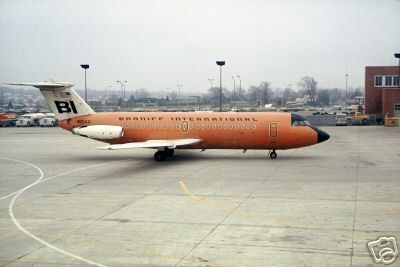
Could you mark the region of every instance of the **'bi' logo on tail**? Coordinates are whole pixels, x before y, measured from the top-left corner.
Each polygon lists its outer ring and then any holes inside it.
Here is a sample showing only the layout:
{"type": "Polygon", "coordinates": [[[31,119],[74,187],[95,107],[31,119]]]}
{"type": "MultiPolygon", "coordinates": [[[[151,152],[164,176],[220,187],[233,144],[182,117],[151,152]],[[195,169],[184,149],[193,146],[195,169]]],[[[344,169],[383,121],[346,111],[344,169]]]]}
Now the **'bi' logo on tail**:
{"type": "Polygon", "coordinates": [[[74,112],[72,113],[77,114],[77,111],[75,105],[73,101],[54,101],[56,106],[59,113],[69,113],[74,112]]]}

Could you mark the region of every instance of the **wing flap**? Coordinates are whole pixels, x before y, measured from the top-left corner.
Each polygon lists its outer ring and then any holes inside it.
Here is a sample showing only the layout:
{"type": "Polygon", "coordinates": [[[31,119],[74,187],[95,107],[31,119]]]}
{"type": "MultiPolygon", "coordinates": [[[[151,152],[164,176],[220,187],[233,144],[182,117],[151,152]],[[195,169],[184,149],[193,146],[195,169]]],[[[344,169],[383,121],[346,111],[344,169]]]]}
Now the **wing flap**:
{"type": "Polygon", "coordinates": [[[200,139],[178,139],[176,140],[150,140],[143,142],[135,142],[122,144],[118,144],[101,147],[98,147],[98,149],[109,150],[132,149],[135,148],[161,148],[166,147],[172,149],[173,149],[180,146],[184,146],[197,144],[202,142],[202,140],[200,139]]]}

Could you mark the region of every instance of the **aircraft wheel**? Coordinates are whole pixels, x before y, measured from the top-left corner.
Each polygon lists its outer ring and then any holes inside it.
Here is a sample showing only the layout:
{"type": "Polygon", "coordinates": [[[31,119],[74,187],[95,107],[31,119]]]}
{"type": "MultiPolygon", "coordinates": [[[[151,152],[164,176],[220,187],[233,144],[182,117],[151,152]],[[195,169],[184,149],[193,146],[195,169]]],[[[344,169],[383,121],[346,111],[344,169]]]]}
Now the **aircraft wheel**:
{"type": "Polygon", "coordinates": [[[166,157],[166,153],[163,151],[157,151],[154,155],[155,162],[156,161],[165,161],[166,157]]]}
{"type": "Polygon", "coordinates": [[[277,157],[277,152],[276,154],[275,150],[271,152],[270,151],[270,155],[269,153],[271,159],[276,159],[277,157]]]}
{"type": "Polygon", "coordinates": [[[165,151],[167,156],[169,157],[173,157],[174,153],[174,149],[166,149],[165,151]]]}

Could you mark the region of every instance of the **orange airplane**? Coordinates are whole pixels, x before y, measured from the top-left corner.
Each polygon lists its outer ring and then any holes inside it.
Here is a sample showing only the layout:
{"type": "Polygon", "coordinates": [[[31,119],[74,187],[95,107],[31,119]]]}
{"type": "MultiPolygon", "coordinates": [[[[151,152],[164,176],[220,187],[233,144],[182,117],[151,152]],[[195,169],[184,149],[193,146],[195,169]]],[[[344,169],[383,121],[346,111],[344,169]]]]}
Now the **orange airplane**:
{"type": "Polygon", "coordinates": [[[175,148],[184,149],[242,149],[244,153],[248,149],[260,149],[269,150],[269,156],[274,160],[277,156],[276,150],[298,148],[313,145],[327,140],[331,137],[326,133],[311,125],[301,115],[279,112],[191,112],[127,112],[95,113],[92,109],[72,88],[73,84],[62,82],[42,82],[40,83],[31,83],[11,84],[16,85],[32,86],[39,88],[59,122],[59,126],[75,134],[108,143],[109,145],[98,148],[102,149],[113,150],[139,148],[153,148],[158,150],[154,155],[155,161],[163,161],[173,156],[175,148]]]}

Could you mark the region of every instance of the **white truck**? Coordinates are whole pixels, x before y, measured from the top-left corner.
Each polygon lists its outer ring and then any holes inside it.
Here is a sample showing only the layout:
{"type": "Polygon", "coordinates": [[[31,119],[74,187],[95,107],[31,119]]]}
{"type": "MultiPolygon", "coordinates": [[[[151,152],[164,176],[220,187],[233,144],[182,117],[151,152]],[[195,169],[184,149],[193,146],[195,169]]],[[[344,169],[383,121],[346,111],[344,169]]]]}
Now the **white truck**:
{"type": "Polygon", "coordinates": [[[52,113],[45,113],[46,117],[40,119],[39,121],[39,125],[42,127],[52,127],[56,126],[56,119],[54,114],[52,113]]]}
{"type": "Polygon", "coordinates": [[[337,113],[336,116],[336,120],[335,118],[336,124],[335,122],[336,126],[343,125],[347,126],[348,122],[347,121],[347,114],[343,113],[337,113]]]}
{"type": "Polygon", "coordinates": [[[25,114],[20,117],[16,122],[16,126],[19,127],[28,127],[35,126],[39,125],[39,121],[40,119],[45,117],[46,116],[42,113],[33,113],[29,114],[25,114]]]}

